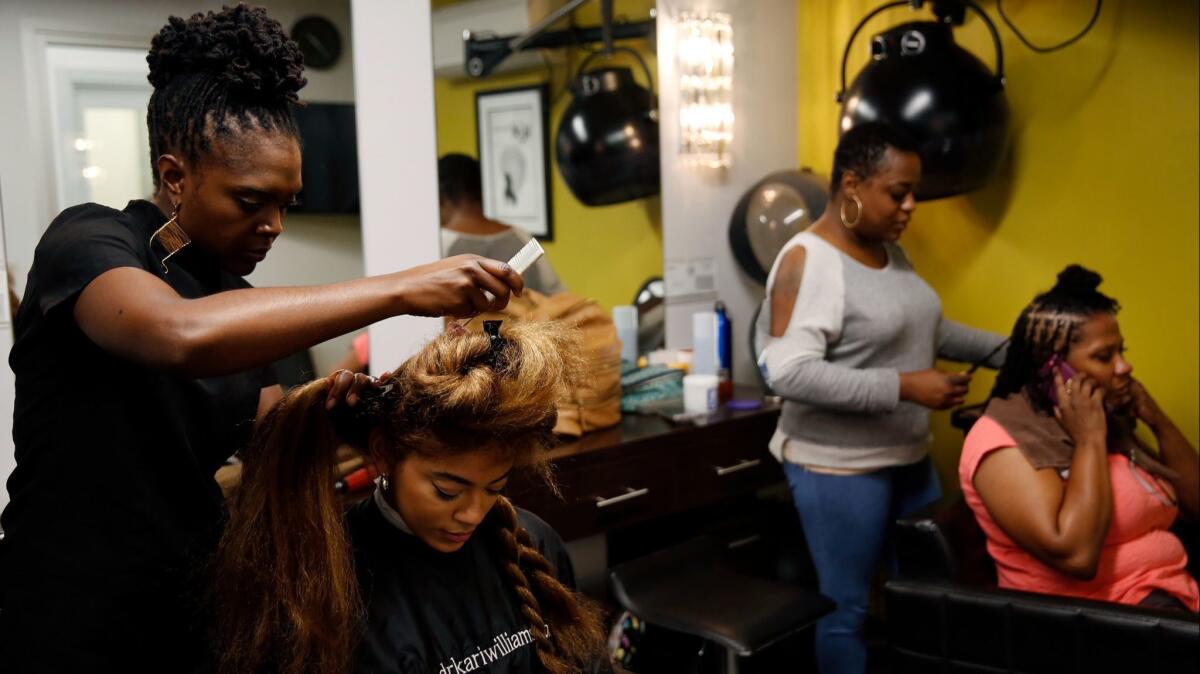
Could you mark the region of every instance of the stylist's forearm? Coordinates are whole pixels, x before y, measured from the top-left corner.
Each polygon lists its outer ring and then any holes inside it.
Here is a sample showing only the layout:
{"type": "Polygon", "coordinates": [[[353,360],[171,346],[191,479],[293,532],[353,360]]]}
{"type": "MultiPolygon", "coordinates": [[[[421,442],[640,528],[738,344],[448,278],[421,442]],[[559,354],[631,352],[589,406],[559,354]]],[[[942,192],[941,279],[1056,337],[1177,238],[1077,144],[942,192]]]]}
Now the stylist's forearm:
{"type": "Polygon", "coordinates": [[[321,342],[409,310],[403,294],[403,286],[391,274],[320,286],[236,290],[178,303],[177,328],[182,347],[177,370],[191,377],[217,376],[258,367],[303,350],[321,342]]]}
{"type": "Polygon", "coordinates": [[[768,372],[772,374],[770,384],[774,393],[790,400],[840,411],[878,414],[893,411],[898,401],[898,376],[894,370],[883,368],[861,369],[851,368],[820,360],[815,359],[802,362],[794,362],[772,369],[772,362],[768,362],[768,372]]]}
{"type": "Polygon", "coordinates": [[[394,315],[407,313],[427,316],[464,315],[501,307],[507,300],[509,291],[518,292],[524,287],[520,276],[508,265],[474,255],[456,256],[395,273],[321,286],[285,288],[239,289],[193,299],[183,298],[161,279],[140,269],[125,267],[112,269],[95,278],[76,299],[73,311],[75,321],[89,339],[104,350],[136,363],[192,377],[216,376],[258,368],[320,342],[394,315]]]}

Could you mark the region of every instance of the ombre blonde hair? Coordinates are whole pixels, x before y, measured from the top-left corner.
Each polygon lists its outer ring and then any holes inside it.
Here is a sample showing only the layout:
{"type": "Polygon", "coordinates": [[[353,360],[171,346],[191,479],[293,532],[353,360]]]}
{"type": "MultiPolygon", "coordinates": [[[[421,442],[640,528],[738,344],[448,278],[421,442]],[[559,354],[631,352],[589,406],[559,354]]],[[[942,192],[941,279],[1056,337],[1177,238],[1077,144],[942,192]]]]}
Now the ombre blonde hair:
{"type": "MultiPolygon", "coordinates": [[[[287,674],[343,674],[351,670],[365,615],[339,496],[335,492],[337,446],[344,440],[365,448],[371,432],[383,433],[382,455],[369,457],[381,466],[394,467],[412,452],[442,457],[489,448],[511,457],[516,465],[548,477],[545,454],[556,418],[555,405],[565,387],[580,376],[579,340],[575,332],[555,323],[506,324],[497,347],[486,334],[441,334],[363,397],[356,407],[327,412],[324,405],[330,382],[322,379],[289,392],[264,419],[243,457],[244,473],[214,565],[214,602],[220,671],[226,674],[271,671],[287,674]]],[[[589,602],[562,585],[526,530],[519,526],[515,506],[501,496],[481,529],[496,553],[497,564],[509,578],[535,640],[537,656],[547,673],[567,674],[585,669],[605,651],[600,612],[589,602]]]]}

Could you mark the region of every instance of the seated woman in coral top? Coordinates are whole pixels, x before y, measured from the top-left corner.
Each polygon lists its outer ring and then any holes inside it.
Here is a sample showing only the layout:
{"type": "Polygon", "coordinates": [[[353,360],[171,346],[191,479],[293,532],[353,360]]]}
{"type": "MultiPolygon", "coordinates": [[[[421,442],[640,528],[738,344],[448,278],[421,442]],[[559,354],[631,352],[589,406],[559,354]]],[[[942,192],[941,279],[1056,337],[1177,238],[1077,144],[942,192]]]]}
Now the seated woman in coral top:
{"type": "Polygon", "coordinates": [[[1187,557],[1182,543],[1169,529],[1181,511],[1194,518],[1200,509],[1200,469],[1195,449],[1132,376],[1116,317],[1118,303],[1097,290],[1101,276],[1073,264],[1061,273],[1054,288],[1036,297],[1016,321],[1006,363],[999,375],[986,412],[967,435],[958,470],[964,494],[985,534],[1001,587],[1131,604],[1200,611],[1200,596],[1195,579],[1186,571],[1187,557]],[[1137,420],[1148,425],[1159,447],[1155,453],[1133,433],[1137,420]]]}

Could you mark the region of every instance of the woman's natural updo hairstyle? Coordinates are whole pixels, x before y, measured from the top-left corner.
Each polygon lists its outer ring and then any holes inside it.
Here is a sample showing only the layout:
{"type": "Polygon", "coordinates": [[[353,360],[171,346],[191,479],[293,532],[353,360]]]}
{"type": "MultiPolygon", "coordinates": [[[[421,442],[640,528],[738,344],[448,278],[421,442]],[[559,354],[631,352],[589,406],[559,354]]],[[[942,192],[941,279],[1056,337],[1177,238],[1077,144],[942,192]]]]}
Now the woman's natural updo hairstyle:
{"type": "Polygon", "coordinates": [[[148,78],[154,89],[148,108],[151,172],[158,188],[157,157],[175,151],[194,161],[211,152],[213,139],[229,140],[237,130],[281,131],[297,138],[298,133],[291,109],[298,101],[298,91],[305,86],[303,58],[298,46],[264,9],[240,3],[217,12],[196,13],[187,19],[172,16],[151,42],[148,78]]]}
{"type": "MultiPolygon", "coordinates": [[[[370,458],[387,471],[413,453],[431,456],[462,454],[485,449],[505,454],[518,466],[546,476],[546,455],[556,418],[556,403],[582,370],[578,332],[551,322],[504,323],[498,347],[487,334],[463,333],[440,335],[380,382],[381,388],[367,389],[356,407],[325,411],[329,380],[323,379],[293,390],[264,417],[243,457],[243,479],[231,504],[231,519],[220,544],[214,571],[218,654],[223,674],[269,670],[283,674],[343,674],[349,671],[362,626],[363,610],[339,495],[335,492],[337,447],[344,440],[365,449],[373,432],[383,434],[370,458]]],[[[551,674],[577,673],[601,654],[605,643],[598,610],[561,584],[527,531],[519,526],[516,508],[502,496],[480,528],[519,599],[543,668],[551,674]]]]}
{"type": "Polygon", "coordinates": [[[1091,317],[1098,314],[1116,314],[1120,307],[1116,300],[1098,291],[1102,278],[1099,274],[1074,263],[1061,271],[1053,288],[1038,295],[1020,314],[1011,333],[1009,347],[1005,363],[999,372],[992,393],[992,397],[1006,397],[1024,390],[1035,407],[1049,413],[1054,407],[1045,392],[1043,368],[1053,356],[1065,358],[1072,344],[1079,339],[1079,327],[1091,317]]]}

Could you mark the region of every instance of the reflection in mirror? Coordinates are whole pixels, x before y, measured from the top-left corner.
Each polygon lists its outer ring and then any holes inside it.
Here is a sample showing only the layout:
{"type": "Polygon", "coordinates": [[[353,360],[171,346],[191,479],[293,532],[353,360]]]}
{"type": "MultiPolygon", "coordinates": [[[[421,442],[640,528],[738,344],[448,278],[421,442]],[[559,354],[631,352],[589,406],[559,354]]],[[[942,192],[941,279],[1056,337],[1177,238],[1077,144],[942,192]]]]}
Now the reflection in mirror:
{"type": "Polygon", "coordinates": [[[151,92],[145,50],[64,45],[49,45],[45,53],[51,117],[54,131],[54,160],[57,178],[56,204],[58,211],[83,202],[93,202],[119,209],[132,199],[149,197],[152,191],[146,111],[151,92]]]}
{"type": "MultiPolygon", "coordinates": [[[[624,202],[600,207],[586,205],[564,181],[556,144],[564,116],[577,97],[580,67],[591,56],[589,71],[599,68],[628,68],[642,98],[631,102],[645,109],[646,92],[656,90],[656,63],[653,43],[645,36],[616,40],[616,46],[632,49],[602,55],[600,2],[556,0],[431,0],[443,256],[469,252],[506,260],[531,236],[539,238],[547,254],[525,279],[528,286],[546,293],[566,291],[596,300],[605,308],[628,304],[644,279],[662,274],[661,215],[657,195],[657,174],[653,188],[631,192],[624,202]],[[484,77],[469,78],[464,62],[463,30],[479,36],[518,36],[568,4],[579,6],[549,27],[548,31],[596,29],[593,43],[581,38],[561,41],[561,47],[513,52],[484,77]]],[[[652,0],[615,0],[614,11],[615,34],[651,19],[652,0]]]]}
{"type": "Polygon", "coordinates": [[[645,354],[665,347],[665,284],[662,277],[657,276],[649,278],[645,281],[634,296],[633,305],[637,308],[638,318],[638,332],[639,352],[645,354]]]}
{"type": "MultiPolygon", "coordinates": [[[[471,156],[449,152],[438,159],[439,201],[441,234],[443,255],[475,254],[508,262],[530,240],[531,234],[526,230],[489,217],[484,213],[480,163],[471,156]]],[[[547,258],[543,256],[523,273],[526,288],[548,295],[557,294],[565,289],[547,258]]],[[[515,159],[513,165],[504,170],[511,192],[518,190],[523,167],[515,159]]],[[[518,151],[511,147],[512,154],[517,155],[518,151]]]]}

